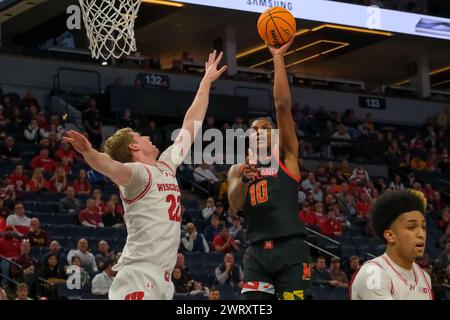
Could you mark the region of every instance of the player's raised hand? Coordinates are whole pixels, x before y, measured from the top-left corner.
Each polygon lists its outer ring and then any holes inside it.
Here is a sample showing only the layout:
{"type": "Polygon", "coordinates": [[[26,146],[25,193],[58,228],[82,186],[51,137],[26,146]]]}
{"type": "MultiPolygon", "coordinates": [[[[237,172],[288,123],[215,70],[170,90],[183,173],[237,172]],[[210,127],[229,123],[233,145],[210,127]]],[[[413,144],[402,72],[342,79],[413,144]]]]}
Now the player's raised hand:
{"type": "Polygon", "coordinates": [[[268,46],[271,53],[273,57],[278,56],[284,56],[287,52],[292,44],[295,38],[295,36],[293,36],[290,40],[290,41],[279,47],[269,46],[268,46]]]}
{"type": "Polygon", "coordinates": [[[213,52],[209,54],[209,56],[208,60],[205,64],[205,73],[204,78],[213,81],[217,80],[227,69],[227,66],[225,65],[219,69],[217,69],[220,62],[223,56],[223,52],[220,52],[218,56],[217,57],[217,52],[215,49],[213,52]]]}
{"type": "Polygon", "coordinates": [[[70,130],[65,133],[63,140],[69,143],[73,146],[75,150],[81,154],[85,153],[91,150],[92,150],[92,145],[84,135],[78,132],[73,130],[70,130]]]}

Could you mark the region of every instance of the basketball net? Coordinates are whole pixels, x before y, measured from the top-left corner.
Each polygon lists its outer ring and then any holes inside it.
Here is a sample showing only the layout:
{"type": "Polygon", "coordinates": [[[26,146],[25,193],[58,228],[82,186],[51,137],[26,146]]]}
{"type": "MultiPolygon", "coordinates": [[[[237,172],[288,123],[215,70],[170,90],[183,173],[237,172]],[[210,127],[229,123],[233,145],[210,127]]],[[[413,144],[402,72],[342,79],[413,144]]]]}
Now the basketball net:
{"type": "Polygon", "coordinates": [[[136,50],[136,43],[134,33],[134,24],[142,0],[79,0],[83,15],[92,57],[96,59],[102,58],[107,61],[110,57],[120,58],[123,54],[127,55],[136,50]]]}

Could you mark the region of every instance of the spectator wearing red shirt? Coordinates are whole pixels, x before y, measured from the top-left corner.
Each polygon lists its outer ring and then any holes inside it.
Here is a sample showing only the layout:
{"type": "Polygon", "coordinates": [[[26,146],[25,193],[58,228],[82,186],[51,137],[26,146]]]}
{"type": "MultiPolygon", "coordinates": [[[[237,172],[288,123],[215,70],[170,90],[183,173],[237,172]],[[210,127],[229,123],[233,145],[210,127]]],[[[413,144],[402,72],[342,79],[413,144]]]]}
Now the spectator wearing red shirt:
{"type": "Polygon", "coordinates": [[[357,211],[357,217],[360,218],[366,219],[370,211],[371,207],[370,199],[368,194],[364,192],[360,194],[360,199],[357,203],[356,207],[357,211]]]}
{"type": "Polygon", "coordinates": [[[441,197],[440,192],[436,191],[435,190],[432,201],[430,203],[431,211],[435,212],[439,212],[443,210],[445,208],[445,204],[441,201],[441,197]]]}
{"type": "Polygon", "coordinates": [[[88,179],[87,180],[86,172],[84,169],[80,169],[79,174],[79,175],[74,181],[72,185],[74,187],[76,194],[90,194],[92,189],[91,185],[88,179]]]}
{"type": "MultiPolygon", "coordinates": [[[[21,244],[19,240],[13,237],[13,226],[6,226],[4,236],[0,238],[0,255],[1,255],[7,258],[16,258],[20,256],[21,250],[21,244]]],[[[7,261],[1,260],[0,263],[0,272],[5,275],[10,276],[10,265],[7,261]]],[[[7,280],[4,278],[0,278],[0,286],[7,284],[7,280]]]]}
{"type": "Polygon", "coordinates": [[[54,192],[63,192],[67,189],[68,183],[66,176],[65,170],[62,166],[58,166],[55,171],[53,177],[50,179],[49,184],[49,191],[54,192]]]}
{"type": "Polygon", "coordinates": [[[370,180],[368,172],[364,169],[362,164],[359,162],[358,161],[357,167],[354,169],[350,178],[350,180],[355,180],[358,182],[362,180],[370,180]]]}
{"type": "Polygon", "coordinates": [[[44,179],[42,169],[38,168],[36,168],[33,172],[32,178],[29,182],[26,187],[26,190],[30,192],[37,192],[43,190],[48,190],[49,188],[48,182],[44,179]]]}
{"type": "Polygon", "coordinates": [[[318,224],[325,218],[324,207],[322,203],[316,203],[314,206],[314,212],[316,217],[317,223],[318,224]]]}
{"type": "Polygon", "coordinates": [[[69,161],[70,164],[73,164],[77,156],[75,151],[71,149],[71,145],[68,143],[64,141],[62,141],[60,145],[60,147],[56,152],[56,158],[60,161],[62,161],[64,157],[67,157],[69,161]]]}
{"type": "Polygon", "coordinates": [[[63,167],[66,174],[67,175],[72,173],[72,167],[71,169],[70,159],[67,157],[63,157],[61,162],[61,166],[63,167]]]}
{"type": "Polygon", "coordinates": [[[110,195],[109,201],[113,201],[113,202],[115,205],[115,209],[117,214],[119,214],[123,215],[124,214],[124,210],[119,198],[120,197],[116,194],[111,194],[113,195],[110,195]]]}
{"type": "Polygon", "coordinates": [[[38,218],[32,218],[30,223],[30,227],[29,232],[25,234],[24,238],[29,240],[31,246],[44,247],[48,246],[50,242],[48,235],[46,231],[40,227],[40,222],[38,218]]]}
{"type": "Polygon", "coordinates": [[[317,217],[316,217],[315,213],[310,206],[306,206],[300,211],[299,218],[305,225],[310,226],[316,226],[318,223],[317,217]]]}
{"type": "Polygon", "coordinates": [[[100,215],[104,214],[107,210],[107,207],[105,203],[102,199],[102,194],[101,190],[97,189],[95,189],[92,194],[92,198],[94,199],[96,207],[100,214],[100,215]]]}
{"type": "Polygon", "coordinates": [[[435,192],[432,187],[431,184],[427,183],[426,182],[423,192],[424,194],[427,199],[428,202],[431,202],[433,198],[435,192]]]}
{"type": "Polygon", "coordinates": [[[16,191],[24,191],[26,186],[29,182],[29,178],[24,174],[23,165],[21,164],[17,164],[14,173],[9,176],[9,178],[12,184],[13,184],[16,191]]]}
{"type": "Polygon", "coordinates": [[[21,255],[13,260],[22,268],[20,268],[17,266],[13,266],[11,270],[11,275],[15,280],[21,282],[26,282],[30,287],[35,278],[35,272],[38,268],[38,260],[34,258],[29,256],[30,250],[31,250],[31,246],[29,241],[25,239],[21,243],[21,255]]]}
{"type": "Polygon", "coordinates": [[[322,220],[319,225],[319,229],[321,233],[327,236],[338,236],[342,235],[342,227],[340,223],[336,218],[334,211],[330,211],[327,217],[322,220]]]}
{"type": "Polygon", "coordinates": [[[334,194],[341,193],[342,191],[342,186],[337,184],[337,179],[334,177],[333,176],[330,180],[330,185],[329,183],[330,188],[330,192],[334,194]]]}
{"type": "Polygon", "coordinates": [[[446,230],[450,220],[450,211],[448,207],[445,207],[442,211],[442,217],[438,220],[437,224],[439,229],[444,230],[446,230]]]}
{"type": "Polygon", "coordinates": [[[79,222],[83,225],[87,227],[98,228],[98,227],[102,227],[104,226],[102,220],[101,222],[101,217],[95,204],[95,200],[91,198],[86,201],[86,208],[79,212],[79,222]]]}
{"type": "Polygon", "coordinates": [[[39,168],[43,168],[46,172],[50,173],[54,172],[56,167],[56,163],[53,159],[49,158],[49,150],[47,149],[42,149],[39,155],[33,158],[31,162],[31,168],[34,169],[39,168]]]}
{"type": "Polygon", "coordinates": [[[236,252],[240,252],[240,250],[239,246],[235,243],[235,239],[231,236],[226,226],[223,226],[223,227],[219,234],[215,236],[214,240],[213,241],[215,251],[217,251],[224,254],[227,253],[236,252]]]}

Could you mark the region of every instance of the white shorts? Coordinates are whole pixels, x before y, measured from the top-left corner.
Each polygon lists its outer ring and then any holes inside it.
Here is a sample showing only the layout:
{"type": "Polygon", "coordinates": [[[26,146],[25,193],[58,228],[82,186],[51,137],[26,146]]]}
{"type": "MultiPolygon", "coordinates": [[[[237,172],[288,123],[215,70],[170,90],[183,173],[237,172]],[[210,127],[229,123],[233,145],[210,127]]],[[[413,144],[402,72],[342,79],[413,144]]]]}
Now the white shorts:
{"type": "Polygon", "coordinates": [[[173,300],[174,288],[171,278],[171,274],[149,264],[143,264],[135,263],[133,264],[123,266],[118,272],[111,285],[109,292],[109,300],[173,300]]]}

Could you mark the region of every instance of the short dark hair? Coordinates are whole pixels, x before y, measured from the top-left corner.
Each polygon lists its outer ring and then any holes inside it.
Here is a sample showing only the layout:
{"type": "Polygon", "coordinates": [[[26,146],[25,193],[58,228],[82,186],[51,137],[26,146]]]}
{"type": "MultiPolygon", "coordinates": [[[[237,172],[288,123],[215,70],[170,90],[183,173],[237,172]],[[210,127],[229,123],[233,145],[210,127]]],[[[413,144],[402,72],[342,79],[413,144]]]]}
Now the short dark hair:
{"type": "Polygon", "coordinates": [[[408,190],[392,191],[387,192],[379,197],[374,204],[370,213],[370,220],[373,232],[378,238],[385,242],[384,233],[398,217],[405,213],[413,211],[418,211],[424,214],[426,207],[426,199],[423,193],[409,189],[408,190]]]}

